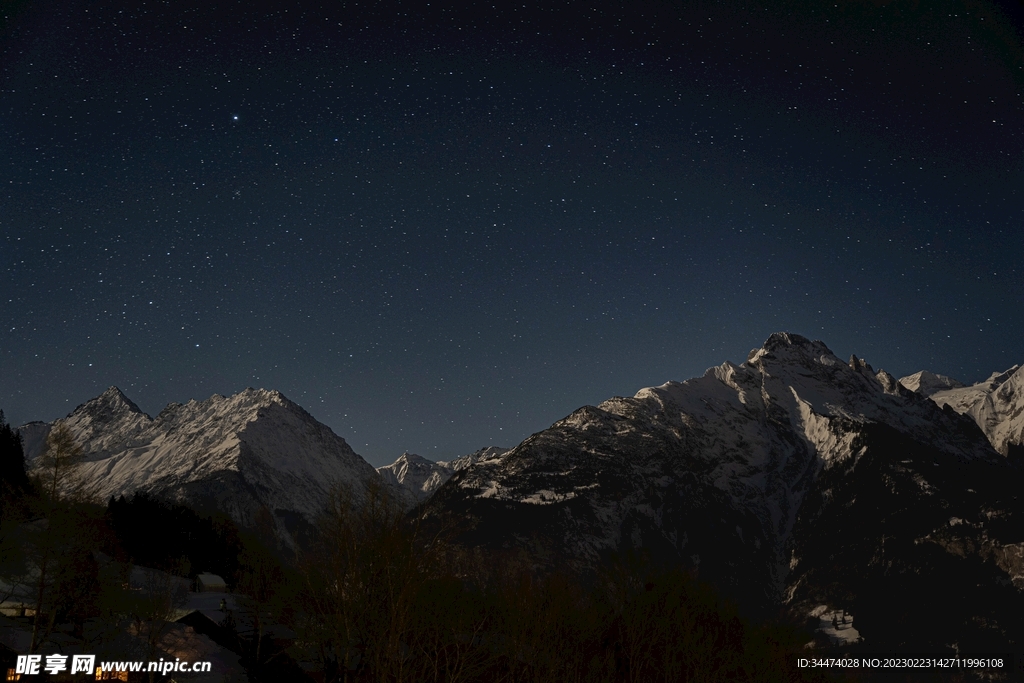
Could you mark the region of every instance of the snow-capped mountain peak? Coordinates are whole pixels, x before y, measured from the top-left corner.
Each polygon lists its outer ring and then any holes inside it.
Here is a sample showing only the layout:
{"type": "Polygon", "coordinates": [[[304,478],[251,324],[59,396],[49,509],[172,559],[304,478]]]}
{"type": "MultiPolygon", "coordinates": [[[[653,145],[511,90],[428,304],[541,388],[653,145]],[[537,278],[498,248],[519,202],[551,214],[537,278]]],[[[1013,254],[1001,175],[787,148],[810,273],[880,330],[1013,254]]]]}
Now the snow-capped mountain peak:
{"type": "MultiPolygon", "coordinates": [[[[146,414],[117,387],[112,386],[100,395],[79,406],[61,421],[71,430],[87,455],[93,459],[111,451],[126,447],[147,430],[153,420],[146,414]]],[[[26,460],[33,458],[36,454],[34,449],[26,449],[26,460]]]]}
{"type": "Polygon", "coordinates": [[[709,369],[703,377],[639,390],[634,399],[657,398],[661,403],[669,402],[699,422],[718,420],[727,404],[740,412],[786,415],[796,431],[827,460],[832,449],[820,440],[829,438],[821,431],[828,421],[838,420],[862,424],[897,422],[900,429],[944,450],[962,453],[964,448],[977,456],[986,455],[973,444],[968,444],[955,428],[936,425],[936,411],[931,403],[919,399],[898,384],[889,373],[874,370],[867,362],[854,355],[847,363],[836,357],[823,342],[810,340],[791,333],[777,333],[770,336],[761,348],[751,351],[746,362],[738,366],[729,362],[709,369]]]}
{"type": "MultiPolygon", "coordinates": [[[[186,502],[198,508],[213,508],[227,513],[244,525],[250,525],[261,507],[271,511],[284,538],[299,518],[311,524],[321,511],[333,486],[345,485],[360,495],[364,485],[376,477],[373,468],[350,448],[344,440],[278,391],[248,388],[232,396],[215,395],[206,400],[170,404],[153,419],[144,413],[115,387],[80,406],[63,420],[87,455],[80,469],[101,499],[143,491],[186,502]]],[[[45,447],[45,435],[52,425],[26,424],[26,461],[31,463],[45,447]]]]}
{"type": "Polygon", "coordinates": [[[450,472],[436,463],[413,453],[405,452],[390,465],[376,468],[383,482],[403,505],[410,508],[424,499],[445,480],[450,476],[450,472]]]}
{"type": "Polygon", "coordinates": [[[911,391],[916,392],[924,396],[929,397],[939,391],[943,391],[951,389],[960,388],[965,386],[962,382],[944,375],[937,374],[924,370],[902,378],[899,380],[902,385],[911,391]]]}
{"type": "MultiPolygon", "coordinates": [[[[1003,455],[1009,455],[1012,449],[1020,448],[1024,440],[1024,369],[1018,364],[1005,371],[995,372],[987,379],[971,386],[957,385],[928,393],[922,389],[917,389],[940,406],[948,406],[958,413],[969,416],[978,424],[996,450],[1003,455]]],[[[904,385],[912,386],[914,377],[925,375],[925,371],[901,380],[904,385]]]]}

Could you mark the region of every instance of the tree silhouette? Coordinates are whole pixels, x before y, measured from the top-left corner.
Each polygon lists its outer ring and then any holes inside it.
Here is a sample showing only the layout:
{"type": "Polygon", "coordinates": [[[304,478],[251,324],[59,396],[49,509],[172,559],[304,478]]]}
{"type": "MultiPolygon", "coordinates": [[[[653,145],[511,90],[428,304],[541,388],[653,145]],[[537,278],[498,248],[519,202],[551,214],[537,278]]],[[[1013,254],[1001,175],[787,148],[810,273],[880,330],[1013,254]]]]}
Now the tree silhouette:
{"type": "Polygon", "coordinates": [[[25,468],[24,456],[21,437],[6,421],[0,409],[0,574],[5,578],[6,590],[0,591],[0,602],[4,602],[23,587],[25,578],[18,545],[18,528],[27,515],[26,499],[31,491],[31,487],[25,468]]]}
{"type": "Polygon", "coordinates": [[[29,491],[29,482],[25,467],[24,453],[21,435],[6,422],[3,411],[0,409],[0,516],[4,512],[10,498],[22,495],[29,491]]]}
{"type": "Polygon", "coordinates": [[[349,493],[338,494],[320,523],[316,550],[303,563],[296,625],[305,661],[318,661],[325,682],[334,683],[365,681],[445,681],[618,683],[625,681],[787,681],[824,680],[820,674],[796,669],[796,654],[812,636],[776,625],[752,625],[739,619],[736,608],[724,603],[713,590],[682,569],[622,560],[596,580],[570,572],[541,573],[527,554],[462,548],[422,534],[411,517],[404,516],[383,491],[370,489],[361,501],[349,493]]]}

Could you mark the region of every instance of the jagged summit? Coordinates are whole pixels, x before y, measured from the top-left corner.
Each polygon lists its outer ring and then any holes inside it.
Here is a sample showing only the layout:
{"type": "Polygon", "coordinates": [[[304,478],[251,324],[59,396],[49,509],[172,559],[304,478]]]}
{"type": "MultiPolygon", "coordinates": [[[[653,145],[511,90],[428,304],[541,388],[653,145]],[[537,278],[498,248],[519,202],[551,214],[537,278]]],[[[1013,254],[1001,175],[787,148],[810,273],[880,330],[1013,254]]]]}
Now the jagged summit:
{"type": "Polygon", "coordinates": [[[767,338],[761,348],[766,351],[770,352],[781,349],[785,349],[793,347],[819,353],[823,352],[831,354],[831,352],[823,342],[819,340],[813,341],[801,335],[789,332],[781,331],[772,334],[767,338]]]}
{"type": "Polygon", "coordinates": [[[821,341],[817,340],[813,341],[800,335],[787,332],[777,332],[770,335],[761,347],[752,350],[748,356],[747,364],[764,357],[768,357],[780,359],[787,358],[801,358],[812,359],[824,356],[835,357],[829,348],[821,341]]]}
{"type": "Polygon", "coordinates": [[[114,410],[126,410],[130,412],[140,413],[142,412],[136,404],[132,401],[117,387],[112,385],[98,397],[87,403],[97,404],[109,407],[114,410]]]}
{"type": "MultiPolygon", "coordinates": [[[[770,365],[794,365],[799,367],[834,366],[843,363],[823,341],[812,340],[797,334],[785,332],[778,332],[769,336],[762,346],[750,352],[744,365],[757,368],[764,368],[770,365]]],[[[877,374],[870,364],[854,355],[845,363],[850,369],[872,377],[877,374]]]]}
{"type": "MultiPolygon", "coordinates": [[[[152,418],[145,413],[116,386],[111,386],[100,395],[80,405],[61,421],[70,428],[87,455],[94,458],[112,449],[118,448],[121,444],[132,443],[152,424],[152,418]]],[[[42,434],[43,442],[35,441],[32,448],[26,449],[26,458],[27,462],[36,456],[36,447],[42,447],[45,443],[45,434],[42,434]]]]}

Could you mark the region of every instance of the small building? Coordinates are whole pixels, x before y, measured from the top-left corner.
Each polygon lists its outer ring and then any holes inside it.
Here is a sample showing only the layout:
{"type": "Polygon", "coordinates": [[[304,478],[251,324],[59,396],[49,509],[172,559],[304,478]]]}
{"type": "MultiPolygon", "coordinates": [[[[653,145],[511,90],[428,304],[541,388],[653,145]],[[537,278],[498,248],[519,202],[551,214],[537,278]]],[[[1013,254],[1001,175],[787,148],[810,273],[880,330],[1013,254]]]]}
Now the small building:
{"type": "Polygon", "coordinates": [[[217,575],[209,573],[199,573],[196,579],[197,592],[227,592],[227,586],[223,578],[217,575]]]}

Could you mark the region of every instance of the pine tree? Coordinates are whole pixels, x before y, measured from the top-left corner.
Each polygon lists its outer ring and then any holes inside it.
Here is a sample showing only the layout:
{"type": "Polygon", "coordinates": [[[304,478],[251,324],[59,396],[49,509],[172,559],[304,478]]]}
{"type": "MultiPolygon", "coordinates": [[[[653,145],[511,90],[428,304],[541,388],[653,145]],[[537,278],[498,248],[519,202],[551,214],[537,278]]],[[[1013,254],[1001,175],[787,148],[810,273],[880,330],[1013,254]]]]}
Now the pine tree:
{"type": "Polygon", "coordinates": [[[26,516],[26,500],[31,489],[25,469],[21,435],[11,428],[0,410],[0,576],[3,580],[0,584],[0,602],[5,601],[14,595],[24,583],[17,530],[26,516]]]}
{"type": "Polygon", "coordinates": [[[29,486],[28,478],[26,473],[23,447],[21,435],[7,423],[2,410],[0,410],[0,513],[3,510],[11,496],[16,496],[27,491],[29,486]]]}

